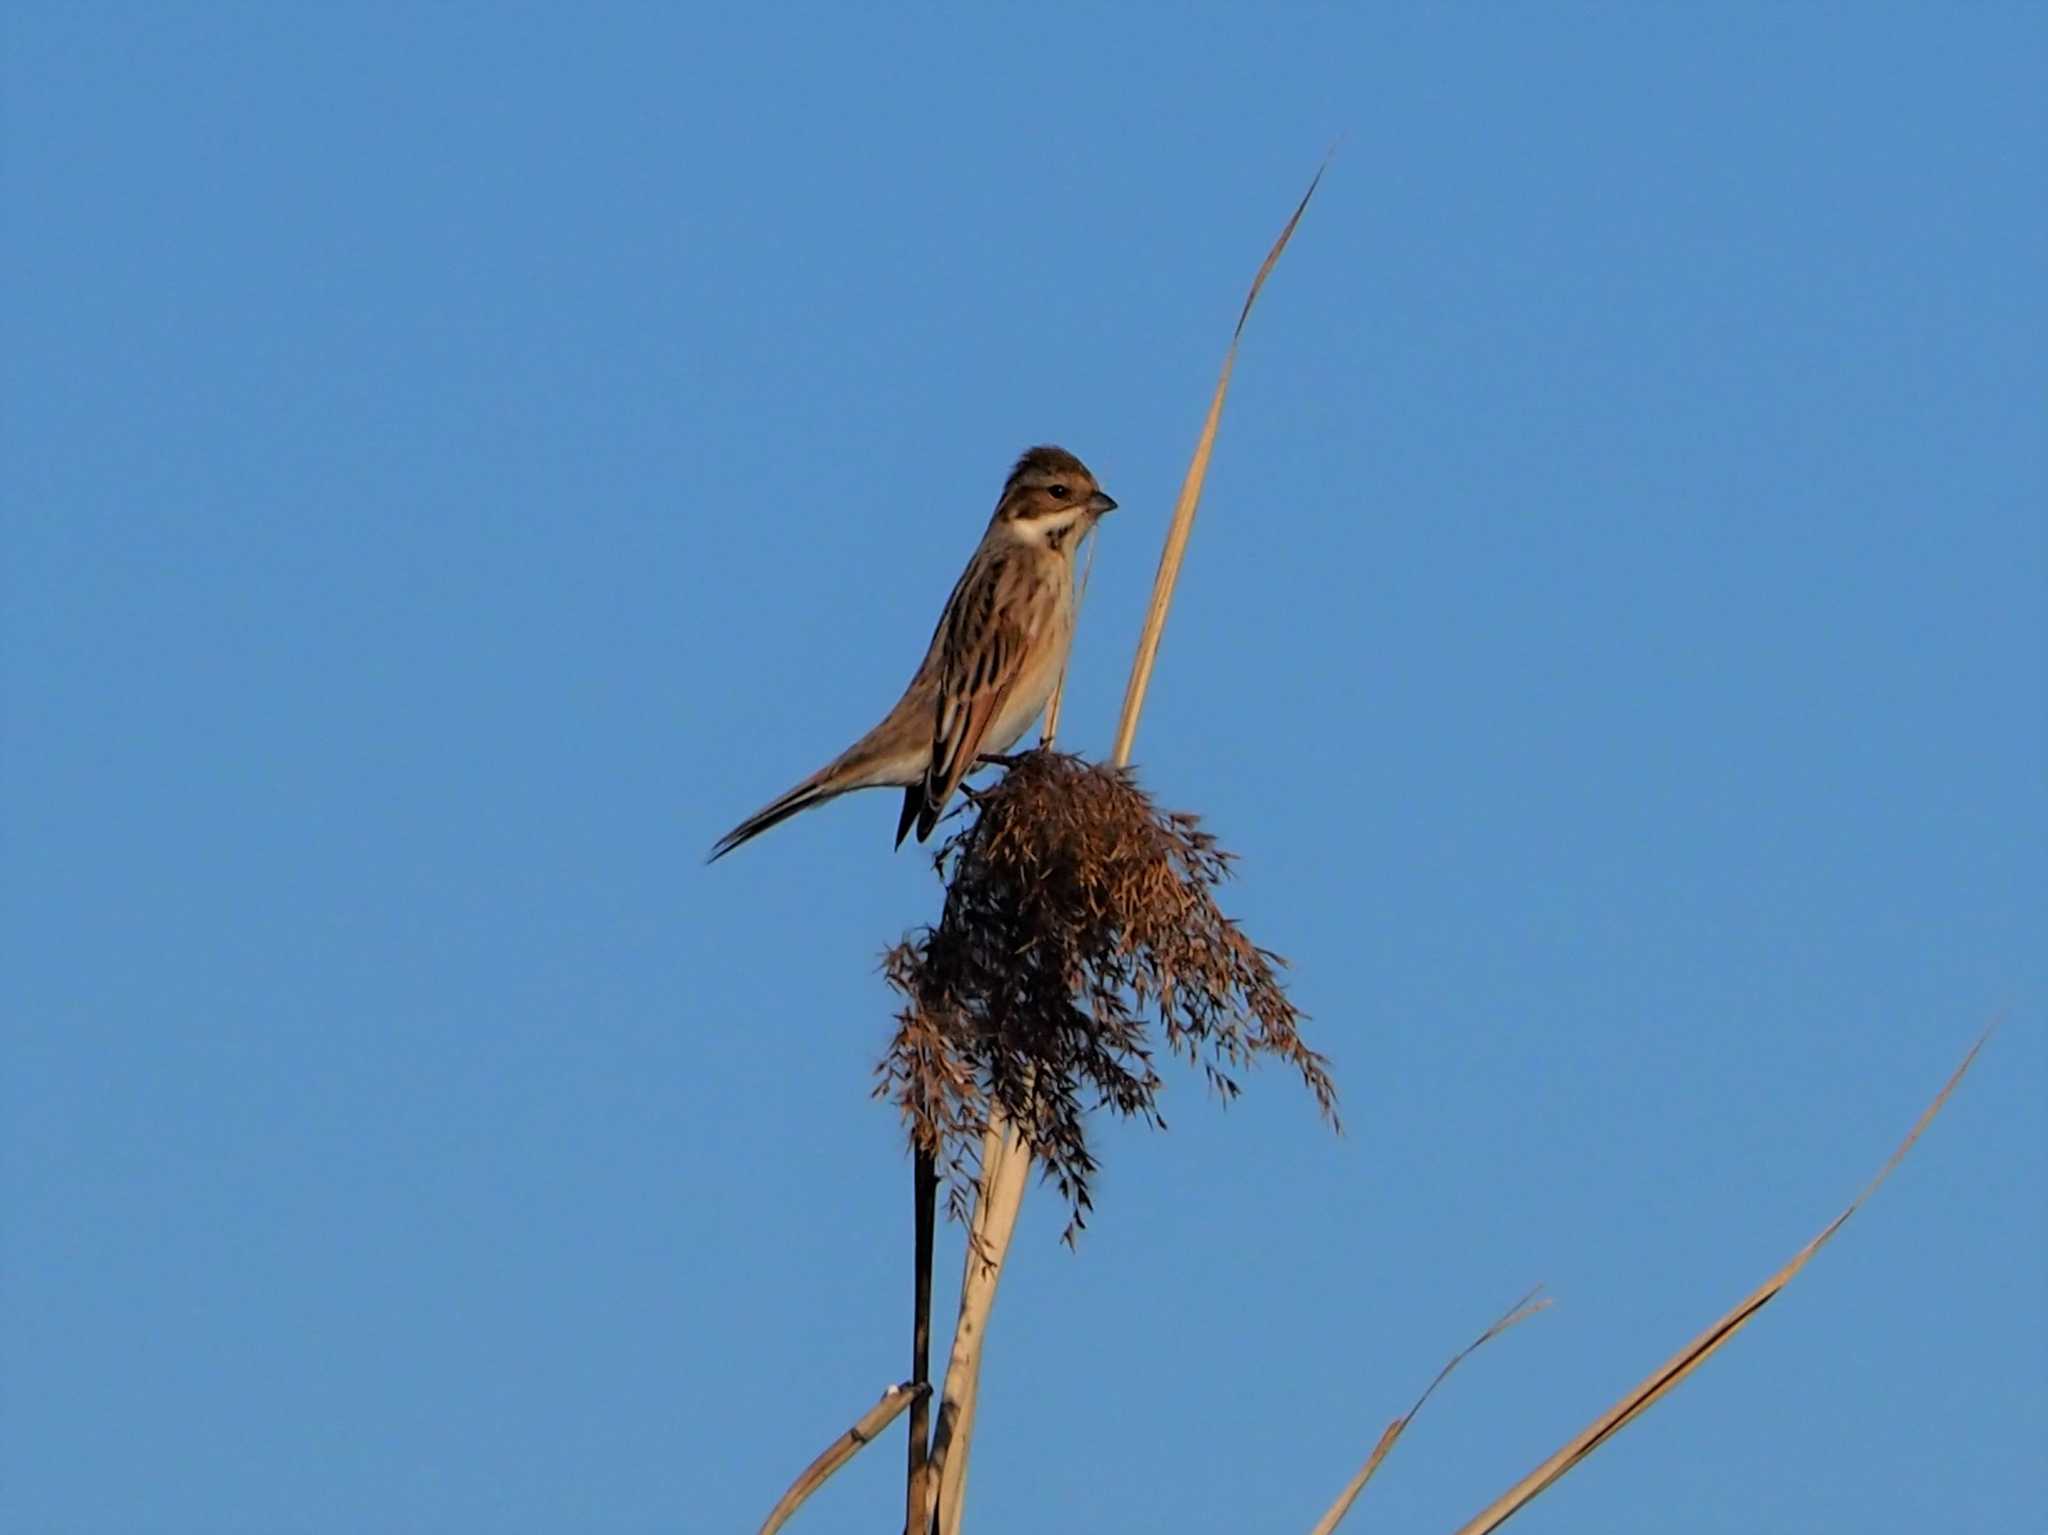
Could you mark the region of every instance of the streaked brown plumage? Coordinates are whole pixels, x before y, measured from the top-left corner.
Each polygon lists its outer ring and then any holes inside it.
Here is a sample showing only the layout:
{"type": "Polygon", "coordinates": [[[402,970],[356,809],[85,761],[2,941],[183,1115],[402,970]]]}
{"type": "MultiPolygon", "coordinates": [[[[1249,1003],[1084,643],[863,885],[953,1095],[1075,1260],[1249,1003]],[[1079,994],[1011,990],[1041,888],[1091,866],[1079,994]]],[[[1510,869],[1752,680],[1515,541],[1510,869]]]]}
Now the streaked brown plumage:
{"type": "Polygon", "coordinates": [[[901,698],[882,721],[838,758],[732,829],[713,846],[712,861],[800,811],[855,789],[897,785],[905,789],[897,846],[915,825],[920,842],[928,837],[962,780],[982,757],[1008,750],[1046,707],[1066,660],[1074,625],[1074,554],[1083,534],[1115,506],[1077,457],[1055,446],[1028,449],[1012,469],[981,542],[946,602],[925,656],[901,698]]]}

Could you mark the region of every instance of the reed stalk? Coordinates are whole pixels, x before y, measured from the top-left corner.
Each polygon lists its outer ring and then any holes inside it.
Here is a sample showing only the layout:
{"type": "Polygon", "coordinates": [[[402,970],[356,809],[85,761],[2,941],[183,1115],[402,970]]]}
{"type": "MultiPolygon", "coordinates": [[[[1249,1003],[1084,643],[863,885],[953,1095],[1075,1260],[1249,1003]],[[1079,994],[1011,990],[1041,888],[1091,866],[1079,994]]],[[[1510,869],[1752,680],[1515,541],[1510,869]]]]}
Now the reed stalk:
{"type": "MultiPolygon", "coordinates": [[[[932,1458],[936,1497],[931,1535],[959,1535],[975,1404],[987,1324],[1025,1188],[1031,1154],[1023,1137],[1007,1121],[1002,1105],[992,1102],[982,1151],[980,1184],[962,1287],[953,1353],[944,1386],[932,1458]]],[[[1253,279],[1237,321],[1169,527],[1120,716],[1111,762],[1119,768],[1129,766],[1138,722],[1205,479],[1243,330],[1260,291],[1288,244],[1328,165],[1325,159],[1253,279]]],[[[1058,694],[1048,713],[1047,742],[1057,721],[1058,694]]]]}

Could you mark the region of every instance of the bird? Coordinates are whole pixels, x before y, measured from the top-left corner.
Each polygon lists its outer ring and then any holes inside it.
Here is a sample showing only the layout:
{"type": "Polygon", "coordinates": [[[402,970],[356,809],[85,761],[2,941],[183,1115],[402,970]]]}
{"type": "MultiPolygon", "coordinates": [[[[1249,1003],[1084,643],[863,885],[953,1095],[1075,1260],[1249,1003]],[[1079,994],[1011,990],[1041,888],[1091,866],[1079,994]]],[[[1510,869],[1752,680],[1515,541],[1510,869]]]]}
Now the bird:
{"type": "Polygon", "coordinates": [[[877,725],[831,762],[735,826],[716,842],[706,862],[714,862],[747,841],[801,812],[856,789],[896,786],[904,790],[895,844],[898,849],[914,826],[920,843],[928,839],[947,803],[979,760],[1006,752],[1044,710],[1066,665],[1076,617],[1074,554],[1084,535],[1117,506],[1078,458],[1058,446],[1042,445],[1026,450],[1014,464],[979,544],[945,604],[924,657],[901,697],[877,725]]]}

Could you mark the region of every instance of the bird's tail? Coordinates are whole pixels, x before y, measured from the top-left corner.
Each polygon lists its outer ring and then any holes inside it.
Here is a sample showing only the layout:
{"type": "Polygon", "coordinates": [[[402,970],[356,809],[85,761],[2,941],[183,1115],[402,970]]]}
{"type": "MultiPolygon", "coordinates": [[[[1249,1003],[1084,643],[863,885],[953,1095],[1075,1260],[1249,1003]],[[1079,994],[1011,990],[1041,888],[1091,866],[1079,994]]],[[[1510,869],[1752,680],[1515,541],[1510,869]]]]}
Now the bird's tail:
{"type": "Polygon", "coordinates": [[[807,779],[741,822],[717,841],[706,861],[714,862],[747,841],[799,813],[833,798],[857,785],[830,781],[829,769],[807,779]]]}
{"type": "Polygon", "coordinates": [[[745,842],[801,812],[853,790],[904,783],[906,768],[888,748],[893,716],[837,758],[737,825],[715,844],[706,862],[715,861],[745,842]]]}

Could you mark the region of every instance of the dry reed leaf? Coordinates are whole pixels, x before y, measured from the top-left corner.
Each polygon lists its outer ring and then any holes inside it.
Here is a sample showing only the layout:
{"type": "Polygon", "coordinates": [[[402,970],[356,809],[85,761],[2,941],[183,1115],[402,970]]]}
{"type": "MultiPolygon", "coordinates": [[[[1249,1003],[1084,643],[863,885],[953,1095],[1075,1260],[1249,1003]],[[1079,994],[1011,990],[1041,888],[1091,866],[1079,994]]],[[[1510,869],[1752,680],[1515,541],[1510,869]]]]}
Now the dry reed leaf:
{"type": "Polygon", "coordinates": [[[771,1511],[760,1529],[760,1535],[774,1535],[797,1509],[824,1482],[902,1413],[913,1401],[929,1394],[930,1386],[906,1381],[887,1388],[875,1405],[803,1470],[771,1511]]]}
{"type": "Polygon", "coordinates": [[[1562,1477],[1701,1366],[1779,1294],[1821,1248],[1832,1239],[1900,1163],[1950,1097],[1993,1032],[1987,1028],[1893,1154],[1855,1199],[1777,1272],[1672,1357],[1599,1418],[1459,1530],[1456,1535],[1487,1535],[1562,1477]]]}
{"type": "Polygon", "coordinates": [[[1251,285],[1232,336],[1202,428],[1171,519],[1125,697],[1111,759],[1118,767],[1129,764],[1139,717],[1202,490],[1241,336],[1258,294],[1290,240],[1330,161],[1328,155],[1259,269],[1251,285]]]}
{"type": "Polygon", "coordinates": [[[1311,1531],[1311,1535],[1331,1535],[1393,1447],[1437,1389],[1467,1357],[1520,1322],[1546,1308],[1551,1303],[1532,1290],[1513,1306],[1475,1340],[1446,1363],[1406,1413],[1389,1424],[1361,1469],[1347,1485],[1311,1531]]]}

